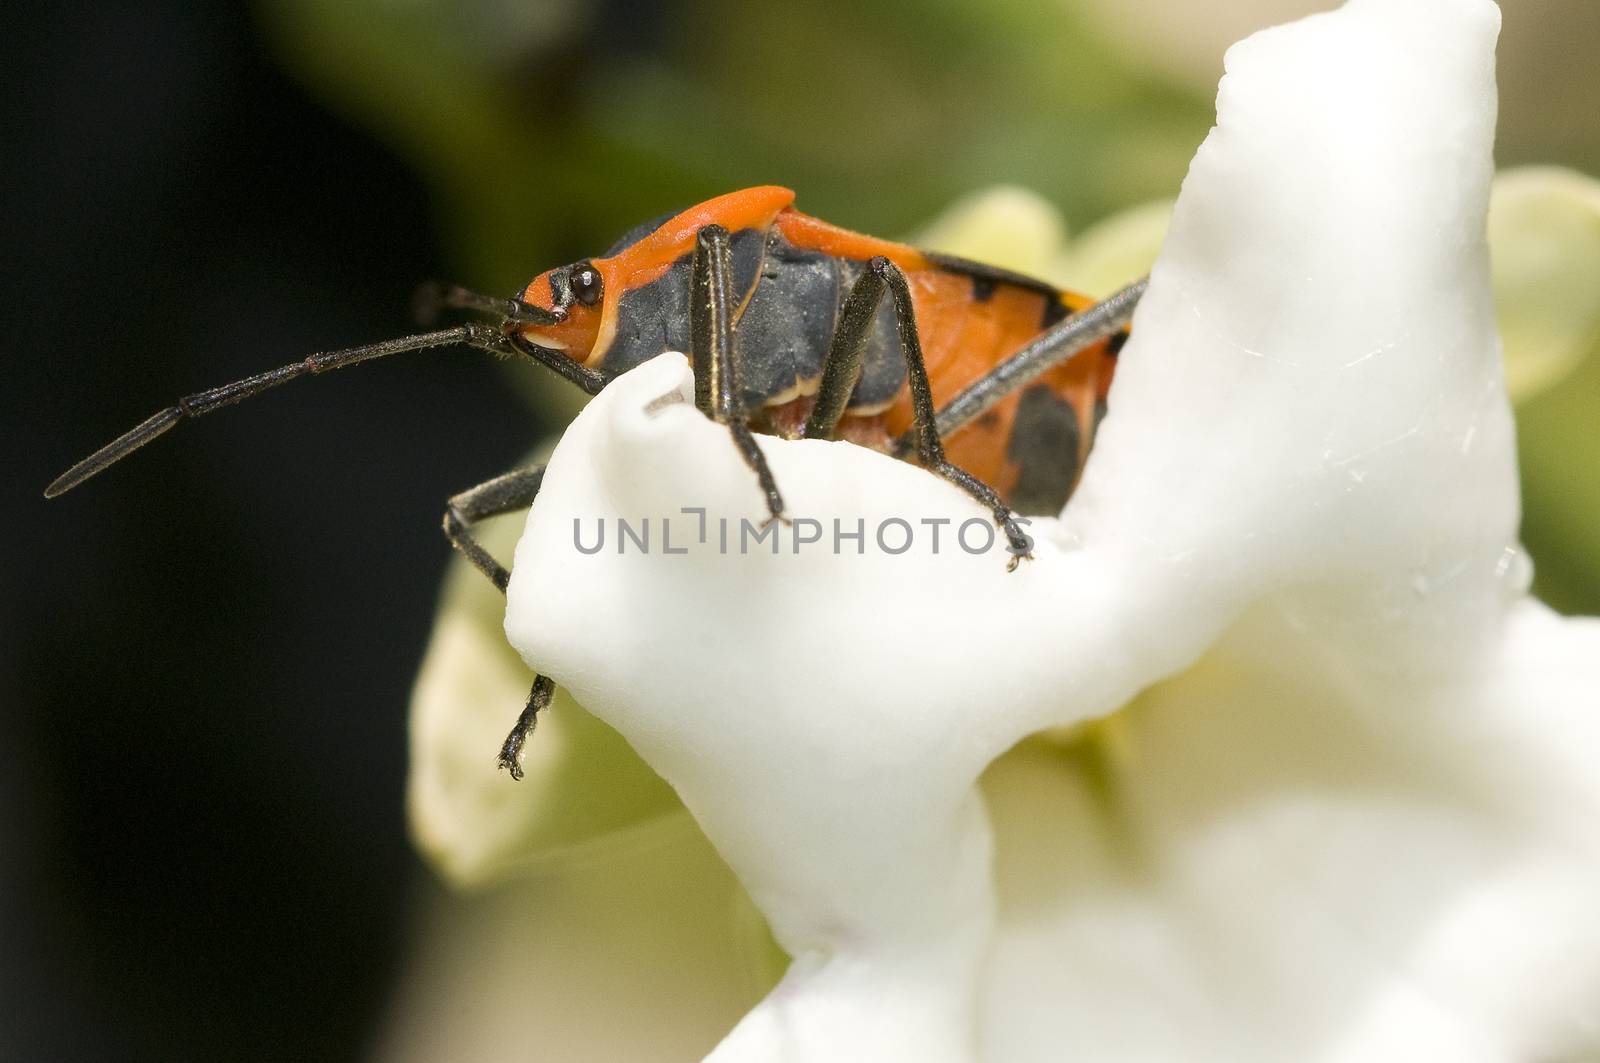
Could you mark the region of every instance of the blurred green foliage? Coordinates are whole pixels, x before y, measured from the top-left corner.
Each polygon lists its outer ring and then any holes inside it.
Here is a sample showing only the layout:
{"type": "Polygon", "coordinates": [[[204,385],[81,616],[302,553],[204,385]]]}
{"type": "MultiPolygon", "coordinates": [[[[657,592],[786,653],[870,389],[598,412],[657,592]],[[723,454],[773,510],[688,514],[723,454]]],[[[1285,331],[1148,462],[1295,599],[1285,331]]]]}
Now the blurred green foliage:
{"type": "Polygon", "coordinates": [[[766,182],[797,188],[802,209],[874,233],[903,233],[930,218],[961,194],[1002,180],[1027,185],[1059,204],[1073,223],[1087,223],[1123,205],[1172,193],[1211,121],[1210,101],[1154,82],[1122,65],[1063,3],[997,0],[982,5],[946,0],[888,5],[832,0],[779,4],[708,0],[662,4],[489,0],[273,0],[262,7],[263,20],[302,80],[415,160],[439,189],[442,228],[471,280],[505,290],[551,264],[598,251],[633,223],[735,188],[766,182]]]}
{"type": "Polygon", "coordinates": [[[1524,498],[1524,540],[1536,564],[1536,591],[1553,607],[1570,614],[1600,615],[1600,352],[1592,352],[1576,373],[1517,409],[1524,498]]]}
{"type": "MultiPolygon", "coordinates": [[[[463,282],[508,293],[546,267],[598,252],[634,223],[738,187],[773,182],[797,188],[801,208],[847,226],[891,236],[912,231],[962,195],[999,182],[1026,185],[1060,206],[1074,231],[1121,208],[1174,194],[1213,117],[1210,98],[1129,67],[1068,0],[937,0],[884,4],[837,0],[766,4],[749,0],[260,0],[260,20],[289,68],[318,94],[410,158],[436,189],[437,217],[394,219],[394,225],[436,225],[463,282]]],[[[1539,593],[1565,610],[1600,614],[1600,359],[1592,358],[1577,374],[1521,411],[1528,541],[1539,567],[1539,593]]],[[[572,408],[568,388],[533,379],[535,400],[551,413],[572,408]]]]}

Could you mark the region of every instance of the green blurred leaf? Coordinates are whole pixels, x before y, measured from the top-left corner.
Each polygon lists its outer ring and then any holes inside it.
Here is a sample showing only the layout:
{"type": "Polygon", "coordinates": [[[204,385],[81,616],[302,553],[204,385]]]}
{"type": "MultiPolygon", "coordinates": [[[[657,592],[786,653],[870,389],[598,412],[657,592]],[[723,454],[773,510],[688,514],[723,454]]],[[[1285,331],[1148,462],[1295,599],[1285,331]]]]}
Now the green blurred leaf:
{"type": "Polygon", "coordinates": [[[1555,608],[1573,615],[1600,615],[1600,357],[1589,357],[1577,371],[1518,408],[1519,450],[1523,482],[1524,521],[1523,538],[1536,564],[1535,593],[1555,608]]]}
{"type": "Polygon", "coordinates": [[[964,197],[923,228],[912,239],[914,245],[1033,275],[1040,275],[1065,247],[1067,234],[1060,210],[1039,195],[1019,186],[1001,185],[964,197]]]}
{"type": "Polygon", "coordinates": [[[1120,212],[1093,226],[1072,242],[1070,248],[1050,266],[1047,276],[1066,287],[1097,298],[1103,298],[1149,273],[1161,249],[1171,219],[1173,200],[1159,200],[1120,212]]]}
{"type": "Polygon", "coordinates": [[[1494,271],[1496,306],[1505,347],[1507,385],[1514,396],[1524,399],[1551,385],[1600,348],[1600,181],[1560,168],[1539,167],[1511,170],[1495,181],[1489,225],[1494,271]]]}

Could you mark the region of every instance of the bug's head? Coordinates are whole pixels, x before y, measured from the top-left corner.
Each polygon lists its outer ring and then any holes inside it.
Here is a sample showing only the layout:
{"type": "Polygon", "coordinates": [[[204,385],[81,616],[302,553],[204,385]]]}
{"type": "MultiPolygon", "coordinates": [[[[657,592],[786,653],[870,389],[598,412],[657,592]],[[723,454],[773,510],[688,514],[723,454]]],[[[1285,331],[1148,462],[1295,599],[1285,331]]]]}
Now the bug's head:
{"type": "Polygon", "coordinates": [[[604,350],[603,333],[610,328],[613,315],[607,314],[608,281],[613,279],[605,260],[581,260],[575,263],[546,271],[533,279],[521,295],[522,302],[551,312],[557,319],[553,324],[524,325],[520,330],[526,339],[540,346],[556,350],[578,363],[587,363],[596,350],[604,350]]]}

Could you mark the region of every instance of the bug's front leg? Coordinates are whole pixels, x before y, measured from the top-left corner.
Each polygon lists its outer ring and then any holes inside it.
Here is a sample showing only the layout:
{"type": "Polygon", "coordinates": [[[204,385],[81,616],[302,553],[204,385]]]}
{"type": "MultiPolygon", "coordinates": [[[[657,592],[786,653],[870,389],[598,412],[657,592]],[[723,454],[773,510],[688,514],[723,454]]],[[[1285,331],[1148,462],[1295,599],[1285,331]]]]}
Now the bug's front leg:
{"type": "Polygon", "coordinates": [[[503,474],[451,497],[448,502],[442,522],[444,533],[454,547],[503,593],[509,581],[509,572],[493,558],[471,534],[469,526],[479,521],[530,508],[541,486],[545,467],[541,465],[503,474]]]}
{"type": "Polygon", "coordinates": [[[729,233],[720,225],[709,225],[698,231],[692,266],[691,293],[691,354],[695,383],[696,406],[710,419],[726,425],[744,461],[756,475],[769,509],[769,522],[787,522],[784,503],[769,466],[750,429],[742,403],[734,349],[731,292],[732,259],[729,233]]]}
{"type": "MultiPolygon", "coordinates": [[[[526,509],[531,506],[541,486],[545,469],[543,465],[509,472],[453,496],[448,502],[443,520],[443,530],[454,547],[504,594],[509,581],[509,572],[471,535],[470,526],[485,519],[526,509]]],[[[553,680],[541,674],[536,676],[525,705],[503,743],[497,758],[499,766],[517,780],[523,778],[522,752],[536,725],[539,713],[550,705],[555,690],[553,680]]]]}
{"type": "Polygon", "coordinates": [[[871,260],[848,296],[825,361],[816,401],[803,434],[808,438],[832,438],[859,378],[872,325],[885,292],[891,296],[902,357],[906,365],[912,401],[917,453],[922,466],[957,486],[987,508],[1006,536],[1011,557],[1007,571],[1014,571],[1023,559],[1031,559],[1032,542],[1013,513],[994,489],[948,460],[939,434],[933,397],[926,370],[910,290],[900,269],[881,255],[871,260]]]}

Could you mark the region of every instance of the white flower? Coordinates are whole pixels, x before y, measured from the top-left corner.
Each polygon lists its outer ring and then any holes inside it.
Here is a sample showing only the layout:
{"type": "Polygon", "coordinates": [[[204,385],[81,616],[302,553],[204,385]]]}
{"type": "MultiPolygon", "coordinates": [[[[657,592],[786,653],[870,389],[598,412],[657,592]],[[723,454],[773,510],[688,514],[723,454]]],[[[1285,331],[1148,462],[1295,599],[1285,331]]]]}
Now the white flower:
{"type": "Polygon", "coordinates": [[[651,778],[620,772],[625,799],[609,806],[604,782],[560,777],[566,746],[617,740],[565,702],[531,742],[528,790],[485,779],[506,704],[485,707],[468,763],[434,759],[412,792],[423,843],[465,880],[622,824],[655,847],[593,842],[504,932],[540,954],[540,977],[495,1029],[536,1058],[677,1058],[704,1033],[699,1017],[753,1004],[712,1060],[1577,1061],[1600,1053],[1600,622],[1559,619],[1526,596],[1530,567],[1517,545],[1517,482],[1485,241],[1494,118],[1493,47],[1500,15],[1490,0],[1350,0],[1341,10],[1258,35],[1230,51],[1215,130],[1194,160],[1084,480],[1060,521],[1035,521],[1036,560],[1008,576],[1003,553],[951,549],[950,531],[981,511],[926,472],[844,443],[762,441],[793,515],[821,522],[821,547],[740,553],[740,518],[761,519],[760,497],[723,431],[694,412],[686,360],[669,354],[615,382],[578,417],[557,448],[517,551],[505,630],[530,664],[552,675],[671,784],[794,959],[778,987],[758,1001],[728,970],[761,960],[757,932],[662,943],[646,929],[702,905],[726,912],[733,890],[651,778]],[[591,972],[596,951],[622,971],[637,962],[678,977],[685,1002],[642,1002],[591,972]],[[575,549],[574,524],[653,523],[652,552],[575,549]],[[892,557],[874,541],[874,528],[948,517],[941,551],[926,534],[892,557]],[[627,865],[634,888],[587,917],[570,887],[615,885],[594,867],[627,865]],[[860,519],[865,552],[827,540],[860,519]],[[705,507],[711,532],[702,543],[683,507],[705,507]],[[717,518],[731,519],[733,549],[719,549],[717,518]],[[686,555],[663,552],[663,517],[686,555]],[[689,863],[656,862],[669,842],[689,863]]]}

